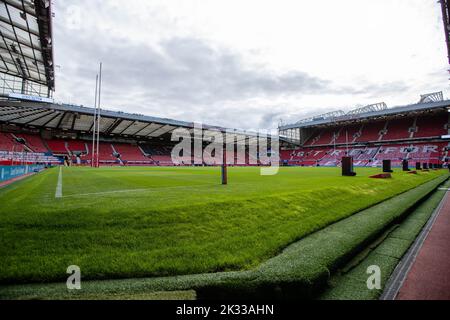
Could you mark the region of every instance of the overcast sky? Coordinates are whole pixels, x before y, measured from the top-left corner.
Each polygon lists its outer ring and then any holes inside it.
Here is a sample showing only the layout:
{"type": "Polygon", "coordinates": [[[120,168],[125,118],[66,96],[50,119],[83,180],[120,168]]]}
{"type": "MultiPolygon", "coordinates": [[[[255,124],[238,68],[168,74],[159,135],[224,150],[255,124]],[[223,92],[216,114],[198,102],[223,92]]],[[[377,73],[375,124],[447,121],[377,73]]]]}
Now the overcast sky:
{"type": "Polygon", "coordinates": [[[312,115],[340,109],[347,111],[360,106],[383,101],[392,106],[417,102],[421,93],[440,91],[448,98],[449,78],[444,35],[439,4],[433,0],[222,0],[54,0],[54,23],[56,71],[56,100],[92,107],[94,99],[95,78],[99,60],[104,62],[102,107],[108,109],[244,129],[261,129],[276,128],[280,119],[287,123],[312,115]]]}

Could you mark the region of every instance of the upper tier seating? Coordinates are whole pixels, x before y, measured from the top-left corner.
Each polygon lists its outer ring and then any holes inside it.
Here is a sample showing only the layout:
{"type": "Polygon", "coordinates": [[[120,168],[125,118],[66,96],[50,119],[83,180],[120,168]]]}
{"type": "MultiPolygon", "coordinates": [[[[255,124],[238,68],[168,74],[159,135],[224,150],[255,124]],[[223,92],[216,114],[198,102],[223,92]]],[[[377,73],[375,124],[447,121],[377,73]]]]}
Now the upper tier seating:
{"type": "Polygon", "coordinates": [[[293,155],[295,151],[291,150],[280,150],[280,160],[282,160],[291,161],[293,157],[293,155]]]}
{"type": "Polygon", "coordinates": [[[398,119],[390,121],[389,121],[387,129],[387,134],[383,136],[382,140],[385,141],[389,140],[393,140],[408,139],[409,138],[411,134],[409,131],[410,128],[413,127],[414,122],[414,118],[408,118],[406,119],[398,119]]]}
{"type": "Polygon", "coordinates": [[[357,142],[361,142],[378,141],[378,140],[380,136],[380,131],[383,130],[386,123],[385,121],[381,121],[377,122],[368,124],[364,124],[361,134],[362,135],[355,140],[357,142]]]}
{"type": "Polygon", "coordinates": [[[351,143],[355,140],[355,134],[356,134],[360,131],[361,127],[361,125],[356,125],[358,126],[352,126],[346,127],[339,131],[339,134],[335,142],[336,144],[340,144],[351,143]]]}
{"type": "Polygon", "coordinates": [[[166,166],[172,166],[175,164],[172,162],[171,151],[171,147],[167,146],[162,146],[164,145],[159,146],[143,144],[141,147],[149,156],[149,157],[153,162],[155,165],[166,166]]]}
{"type": "Polygon", "coordinates": [[[23,138],[25,141],[27,146],[33,151],[37,153],[44,153],[49,152],[47,148],[44,144],[40,136],[39,135],[27,134],[22,133],[20,134],[14,134],[19,138],[23,138]]]}
{"type": "Polygon", "coordinates": [[[305,145],[325,145],[330,144],[333,138],[335,133],[335,129],[324,129],[319,131],[315,134],[307,141],[305,145]]]}
{"type": "Polygon", "coordinates": [[[139,161],[150,162],[151,160],[145,156],[139,148],[137,145],[114,143],[113,146],[116,151],[120,154],[120,158],[125,161],[139,161]]]}
{"type": "Polygon", "coordinates": [[[52,140],[47,140],[46,142],[50,150],[51,151],[55,154],[68,154],[68,151],[66,147],[66,143],[64,140],[60,139],[50,139],[52,140]]]}
{"type": "Polygon", "coordinates": [[[14,142],[14,138],[8,133],[6,133],[0,132],[0,150],[3,151],[13,151],[17,143],[14,142]]]}
{"type": "Polygon", "coordinates": [[[445,115],[424,116],[418,118],[416,126],[417,126],[417,131],[414,135],[414,137],[428,137],[439,136],[448,134],[448,130],[445,127],[448,121],[448,117],[446,113],[445,115]]]}
{"type": "MultiPolygon", "coordinates": [[[[119,161],[116,156],[113,155],[114,151],[112,147],[111,143],[104,142],[100,142],[99,145],[99,162],[104,163],[118,163],[119,161]]],[[[89,155],[91,156],[87,157],[90,159],[92,156],[92,144],[88,144],[89,155]]]]}
{"type": "Polygon", "coordinates": [[[68,148],[71,152],[80,152],[87,153],[88,149],[86,147],[86,142],[79,140],[69,140],[67,144],[68,148]]]}

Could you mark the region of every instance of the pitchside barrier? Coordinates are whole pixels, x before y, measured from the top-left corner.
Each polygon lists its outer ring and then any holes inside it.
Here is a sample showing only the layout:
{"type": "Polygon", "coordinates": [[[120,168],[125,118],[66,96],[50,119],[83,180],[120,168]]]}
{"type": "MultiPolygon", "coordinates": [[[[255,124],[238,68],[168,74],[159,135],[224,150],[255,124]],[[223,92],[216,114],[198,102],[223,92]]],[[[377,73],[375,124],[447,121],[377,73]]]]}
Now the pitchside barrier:
{"type": "Polygon", "coordinates": [[[25,175],[29,173],[30,173],[44,169],[45,165],[20,165],[16,166],[0,166],[0,181],[4,181],[8,180],[25,175]]]}

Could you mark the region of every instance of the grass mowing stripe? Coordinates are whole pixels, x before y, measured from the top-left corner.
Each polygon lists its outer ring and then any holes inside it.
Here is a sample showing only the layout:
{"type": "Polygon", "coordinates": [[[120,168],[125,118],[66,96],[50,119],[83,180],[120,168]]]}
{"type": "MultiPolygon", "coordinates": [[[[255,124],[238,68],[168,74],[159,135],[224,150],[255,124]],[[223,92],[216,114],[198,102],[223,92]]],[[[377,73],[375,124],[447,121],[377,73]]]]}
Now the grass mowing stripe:
{"type": "Polygon", "coordinates": [[[0,193],[0,227],[2,234],[0,242],[0,283],[50,282],[65,279],[67,266],[74,264],[81,267],[84,279],[136,278],[238,270],[249,270],[279,253],[284,247],[326,226],[441,175],[443,170],[411,176],[397,170],[388,182],[367,178],[380,169],[358,168],[358,177],[341,177],[338,168],[281,168],[277,176],[260,176],[259,168],[230,168],[230,185],[220,186],[220,170],[216,168],[70,168],[64,167],[64,195],[125,189],[156,188],[150,192],[134,192],[107,194],[100,196],[54,199],[53,195],[58,172],[57,168],[0,193]],[[145,176],[149,172],[162,172],[190,174],[198,173],[199,179],[178,180],[155,176],[145,176]],[[217,183],[216,187],[198,188],[199,183],[217,183]]]}
{"type": "Polygon", "coordinates": [[[160,291],[174,291],[196,289],[200,298],[215,298],[221,294],[235,297],[240,296],[246,298],[257,294],[274,297],[312,296],[316,290],[326,283],[332,271],[342,264],[352,255],[383,230],[394,222],[425,196],[431,192],[449,176],[445,175],[377,205],[327,227],[293,244],[287,248],[278,256],[269,260],[257,268],[247,271],[203,274],[171,277],[94,281],[84,281],[82,285],[83,291],[68,292],[65,286],[65,282],[43,285],[44,284],[4,286],[0,289],[0,297],[5,299],[10,298],[51,298],[62,299],[78,298],[95,295],[104,296],[110,294],[136,294],[160,291]]]}
{"type": "Polygon", "coordinates": [[[59,172],[57,184],[55,194],[55,198],[61,198],[62,196],[62,166],[59,167],[59,172]]]}
{"type": "Polygon", "coordinates": [[[206,188],[217,187],[217,185],[215,184],[200,184],[202,185],[190,186],[178,186],[168,187],[156,188],[134,189],[117,190],[107,191],[102,192],[90,193],[72,194],[64,196],[64,198],[75,197],[80,197],[96,195],[105,195],[117,193],[138,192],[154,192],[163,190],[184,189],[188,189],[193,190],[191,189],[206,188]]]}

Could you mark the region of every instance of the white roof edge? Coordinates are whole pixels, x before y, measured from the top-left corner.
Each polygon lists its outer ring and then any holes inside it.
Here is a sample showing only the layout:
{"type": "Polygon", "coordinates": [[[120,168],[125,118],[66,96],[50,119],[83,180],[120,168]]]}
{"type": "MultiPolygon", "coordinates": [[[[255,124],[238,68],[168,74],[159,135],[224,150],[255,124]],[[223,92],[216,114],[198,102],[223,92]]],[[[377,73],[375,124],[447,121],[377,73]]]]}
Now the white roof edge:
{"type": "Polygon", "coordinates": [[[413,104],[414,105],[399,106],[387,109],[381,111],[377,111],[366,113],[354,115],[346,115],[339,117],[319,120],[302,123],[297,123],[284,125],[279,127],[279,130],[284,130],[298,128],[302,128],[311,127],[324,124],[330,123],[334,123],[343,122],[351,120],[367,119],[373,117],[386,116],[404,113],[414,111],[422,111],[422,110],[439,108],[450,107],[450,100],[443,100],[443,101],[423,103],[413,104]]]}

